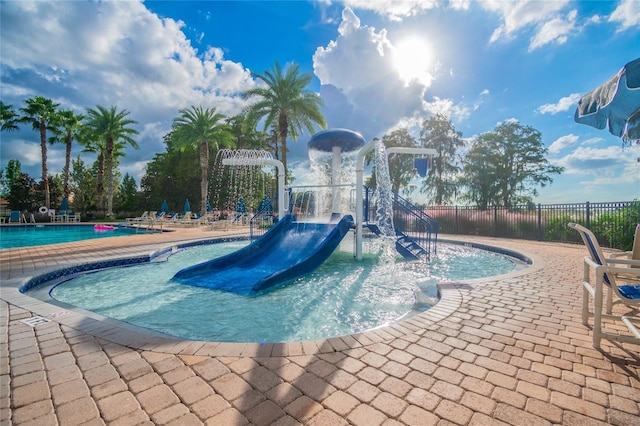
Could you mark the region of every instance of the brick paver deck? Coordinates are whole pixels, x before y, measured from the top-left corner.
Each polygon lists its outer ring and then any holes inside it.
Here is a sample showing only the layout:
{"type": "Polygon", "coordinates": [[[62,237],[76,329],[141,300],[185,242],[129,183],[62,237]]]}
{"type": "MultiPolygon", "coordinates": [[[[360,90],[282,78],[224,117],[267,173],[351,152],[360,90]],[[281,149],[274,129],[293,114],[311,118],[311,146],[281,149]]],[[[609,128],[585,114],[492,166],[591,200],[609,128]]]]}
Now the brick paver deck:
{"type": "Polygon", "coordinates": [[[601,351],[592,348],[590,330],[580,323],[582,258],[586,252],[583,246],[470,237],[465,239],[515,250],[535,260],[530,268],[493,278],[441,284],[443,298],[434,309],[401,323],[356,335],[317,341],[285,344],[248,344],[182,341],[143,334],[131,327],[121,327],[118,322],[85,316],[77,312],[51,317],[62,308],[32,299],[15,291],[24,278],[67,265],[150,252],[176,241],[224,234],[192,229],[161,235],[148,235],[0,251],[2,285],[0,299],[0,425],[134,425],[138,424],[175,425],[395,425],[557,425],[640,425],[640,346],[603,343],[601,351]],[[19,321],[38,315],[52,320],[34,327],[19,321]]]}

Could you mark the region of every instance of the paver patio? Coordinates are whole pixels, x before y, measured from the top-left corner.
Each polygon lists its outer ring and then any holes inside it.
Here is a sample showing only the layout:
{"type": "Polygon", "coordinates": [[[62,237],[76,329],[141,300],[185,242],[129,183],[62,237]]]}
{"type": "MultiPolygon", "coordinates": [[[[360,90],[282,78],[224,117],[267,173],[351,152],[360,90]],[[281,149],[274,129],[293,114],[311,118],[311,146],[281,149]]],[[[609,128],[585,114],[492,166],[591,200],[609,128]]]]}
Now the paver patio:
{"type": "Polygon", "coordinates": [[[0,299],[0,425],[138,424],[175,425],[342,425],[503,425],[640,425],[640,346],[603,343],[601,351],[592,348],[590,330],[581,324],[580,315],[583,246],[474,237],[451,237],[512,249],[534,260],[529,268],[493,278],[441,284],[442,300],[433,309],[399,324],[351,336],[316,341],[281,344],[251,344],[184,341],[139,333],[137,329],[77,312],[51,317],[62,308],[20,294],[15,290],[25,278],[68,265],[151,252],[181,240],[230,234],[184,229],[177,232],[0,251],[2,285],[0,299]],[[52,321],[32,327],[19,321],[39,315],[52,321]]]}

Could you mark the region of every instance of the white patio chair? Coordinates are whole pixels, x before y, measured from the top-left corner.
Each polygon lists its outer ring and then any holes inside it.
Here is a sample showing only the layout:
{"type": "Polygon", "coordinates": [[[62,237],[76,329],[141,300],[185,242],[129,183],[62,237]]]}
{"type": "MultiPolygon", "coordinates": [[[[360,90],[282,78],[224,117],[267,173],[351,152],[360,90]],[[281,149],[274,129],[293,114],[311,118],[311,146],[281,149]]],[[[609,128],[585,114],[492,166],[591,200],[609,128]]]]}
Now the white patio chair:
{"type": "Polygon", "coordinates": [[[598,349],[602,338],[624,342],[640,344],[640,330],[636,324],[640,324],[640,319],[634,313],[622,316],[612,314],[614,304],[623,304],[636,310],[640,308],[640,269],[633,268],[640,265],[639,261],[627,259],[612,258],[606,259],[594,234],[586,227],[573,223],[568,223],[569,227],[579,232],[588,251],[589,255],[584,258],[583,281],[582,322],[587,326],[590,315],[594,317],[593,334],[593,346],[598,349]],[[602,331],[602,318],[619,319],[631,332],[632,336],[602,331]],[[607,290],[606,312],[603,314],[604,295],[605,285],[607,290]],[[590,298],[594,298],[594,307],[593,314],[589,311],[590,298]],[[591,283],[591,273],[592,269],[595,277],[595,285],[591,283]],[[626,285],[619,285],[617,280],[631,283],[626,285]]]}
{"type": "Polygon", "coordinates": [[[126,221],[133,224],[134,223],[139,223],[144,221],[148,219],[149,217],[149,211],[144,211],[142,215],[137,217],[127,218],[126,217],[126,221]]]}

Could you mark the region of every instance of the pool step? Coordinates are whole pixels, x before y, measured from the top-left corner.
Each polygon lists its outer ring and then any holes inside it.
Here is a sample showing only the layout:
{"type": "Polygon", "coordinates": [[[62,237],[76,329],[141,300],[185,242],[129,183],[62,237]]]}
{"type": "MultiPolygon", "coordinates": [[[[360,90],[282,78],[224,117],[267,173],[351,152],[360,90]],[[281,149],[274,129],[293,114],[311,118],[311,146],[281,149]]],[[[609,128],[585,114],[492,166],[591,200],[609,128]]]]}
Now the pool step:
{"type": "MultiPolygon", "coordinates": [[[[427,255],[427,251],[413,239],[396,228],[395,231],[397,237],[396,242],[396,249],[404,258],[414,260],[420,259],[427,255]]],[[[375,224],[370,223],[366,225],[368,229],[377,235],[381,234],[379,227],[375,224]]]]}

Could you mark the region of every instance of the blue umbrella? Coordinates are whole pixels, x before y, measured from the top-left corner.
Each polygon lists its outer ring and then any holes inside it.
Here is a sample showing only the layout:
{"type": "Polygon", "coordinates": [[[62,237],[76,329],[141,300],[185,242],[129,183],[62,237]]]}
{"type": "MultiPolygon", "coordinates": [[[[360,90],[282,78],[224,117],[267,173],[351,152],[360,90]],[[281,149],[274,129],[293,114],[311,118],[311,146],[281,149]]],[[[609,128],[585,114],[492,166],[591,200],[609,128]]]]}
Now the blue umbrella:
{"type": "Polygon", "coordinates": [[[164,200],[161,206],[160,211],[165,213],[169,213],[169,211],[168,204],[166,200],[164,200]]]}
{"type": "Polygon", "coordinates": [[[207,199],[206,202],[206,211],[211,213],[212,209],[209,199],[207,199]]]}
{"type": "Polygon", "coordinates": [[[62,201],[59,209],[61,213],[69,211],[69,205],[67,197],[64,197],[62,201]]]}
{"type": "Polygon", "coordinates": [[[273,206],[267,195],[264,195],[259,207],[259,211],[267,213],[266,212],[270,213],[273,212],[273,206]]]}
{"type": "Polygon", "coordinates": [[[184,208],[184,212],[186,215],[186,212],[190,212],[191,210],[190,204],[188,199],[185,200],[184,208]]]}
{"type": "Polygon", "coordinates": [[[247,211],[245,202],[243,197],[240,197],[236,206],[236,212],[241,213],[246,213],[247,211]]]}
{"type": "Polygon", "coordinates": [[[609,132],[628,141],[640,140],[640,57],[628,63],[615,75],[605,83],[583,96],[579,102],[574,115],[574,119],[577,123],[584,124],[600,129],[608,128],[609,132]]]}

